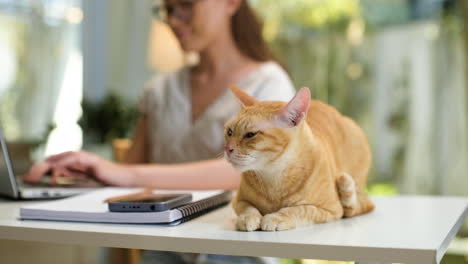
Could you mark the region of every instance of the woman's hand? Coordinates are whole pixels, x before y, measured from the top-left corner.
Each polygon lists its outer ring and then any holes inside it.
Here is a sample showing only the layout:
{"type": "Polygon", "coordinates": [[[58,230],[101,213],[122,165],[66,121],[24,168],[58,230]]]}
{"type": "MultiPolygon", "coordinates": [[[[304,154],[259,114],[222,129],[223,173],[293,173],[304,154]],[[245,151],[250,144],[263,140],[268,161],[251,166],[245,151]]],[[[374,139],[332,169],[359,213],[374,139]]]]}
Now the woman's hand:
{"type": "Polygon", "coordinates": [[[114,163],[107,160],[103,159],[96,155],[88,152],[80,151],[78,152],[65,152],[57,155],[51,156],[44,161],[33,165],[29,172],[23,179],[24,181],[32,183],[39,182],[44,175],[48,173],[52,174],[51,182],[55,183],[60,176],[67,177],[81,177],[85,176],[92,177],[106,184],[121,186],[134,186],[134,174],[129,166],[114,163]]]}

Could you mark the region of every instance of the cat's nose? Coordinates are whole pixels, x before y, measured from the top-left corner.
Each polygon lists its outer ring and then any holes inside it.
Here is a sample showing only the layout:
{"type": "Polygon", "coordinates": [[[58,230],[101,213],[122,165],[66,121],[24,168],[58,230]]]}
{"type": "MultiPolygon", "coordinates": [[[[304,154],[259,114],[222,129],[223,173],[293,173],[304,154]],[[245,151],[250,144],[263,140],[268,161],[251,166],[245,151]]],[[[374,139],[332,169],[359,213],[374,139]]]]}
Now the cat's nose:
{"type": "Polygon", "coordinates": [[[225,148],[225,150],[228,155],[230,154],[235,150],[230,146],[226,145],[225,148]]]}

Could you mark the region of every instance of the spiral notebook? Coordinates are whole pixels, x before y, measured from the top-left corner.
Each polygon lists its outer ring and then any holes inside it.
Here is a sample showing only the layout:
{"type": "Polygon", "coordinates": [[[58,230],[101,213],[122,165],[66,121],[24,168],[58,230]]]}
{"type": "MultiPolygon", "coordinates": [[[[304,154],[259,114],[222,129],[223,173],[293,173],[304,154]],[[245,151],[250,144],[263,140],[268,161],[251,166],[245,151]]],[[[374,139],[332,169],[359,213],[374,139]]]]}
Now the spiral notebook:
{"type": "MultiPolygon", "coordinates": [[[[38,203],[33,205],[25,206],[20,209],[20,219],[25,220],[39,220],[62,221],[84,222],[107,223],[157,224],[168,224],[175,225],[189,220],[230,203],[231,198],[231,192],[227,191],[192,191],[193,200],[189,203],[170,210],[158,212],[110,212],[107,205],[104,201],[110,197],[113,197],[139,191],[140,189],[126,189],[109,187],[101,189],[84,194],[60,200],[38,203]]],[[[177,191],[155,191],[158,193],[177,193],[177,191]]],[[[180,191],[180,193],[185,193],[188,191],[180,191]]]]}

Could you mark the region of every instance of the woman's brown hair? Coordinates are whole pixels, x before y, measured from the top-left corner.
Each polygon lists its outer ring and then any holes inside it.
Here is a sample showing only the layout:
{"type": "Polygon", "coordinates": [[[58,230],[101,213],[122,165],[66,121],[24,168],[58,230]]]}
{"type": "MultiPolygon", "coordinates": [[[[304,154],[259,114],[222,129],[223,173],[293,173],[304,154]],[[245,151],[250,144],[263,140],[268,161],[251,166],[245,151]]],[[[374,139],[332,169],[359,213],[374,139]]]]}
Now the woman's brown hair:
{"type": "Polygon", "coordinates": [[[231,28],[234,40],[241,53],[250,58],[258,62],[273,61],[277,61],[264,39],[262,33],[262,23],[253,10],[249,5],[246,0],[242,0],[237,12],[233,15],[231,23],[231,28]]]}

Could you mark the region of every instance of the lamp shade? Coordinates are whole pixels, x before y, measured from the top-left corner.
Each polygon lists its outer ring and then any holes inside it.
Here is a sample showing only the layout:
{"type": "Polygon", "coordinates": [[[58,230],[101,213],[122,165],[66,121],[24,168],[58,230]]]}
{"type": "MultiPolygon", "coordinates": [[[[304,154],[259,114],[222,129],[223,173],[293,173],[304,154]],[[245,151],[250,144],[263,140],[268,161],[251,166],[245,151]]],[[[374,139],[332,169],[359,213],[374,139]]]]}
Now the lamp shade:
{"type": "Polygon", "coordinates": [[[153,20],[152,22],[148,44],[148,63],[151,68],[157,71],[166,72],[172,72],[177,70],[184,66],[185,62],[184,53],[177,39],[172,31],[168,25],[157,20],[153,20]]]}

